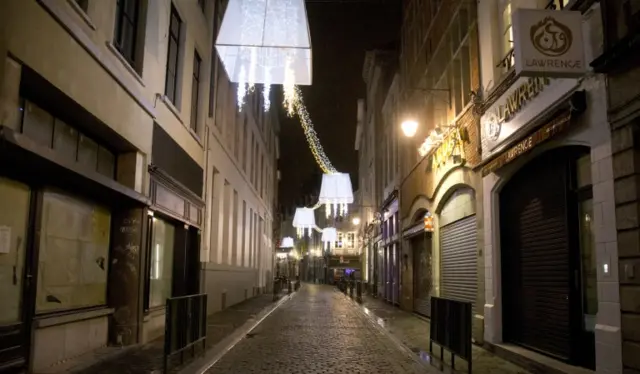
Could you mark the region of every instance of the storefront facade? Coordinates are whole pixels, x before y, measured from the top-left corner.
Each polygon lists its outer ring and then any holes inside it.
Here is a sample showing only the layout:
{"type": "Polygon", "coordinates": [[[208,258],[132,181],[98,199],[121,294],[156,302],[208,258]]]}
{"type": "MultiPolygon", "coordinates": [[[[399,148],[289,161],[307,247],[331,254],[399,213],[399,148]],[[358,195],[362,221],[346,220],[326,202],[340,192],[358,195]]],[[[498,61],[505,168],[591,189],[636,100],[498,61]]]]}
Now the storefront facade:
{"type": "MultiPolygon", "coordinates": [[[[29,65],[3,56],[5,86],[0,95],[2,107],[12,107],[15,114],[6,118],[0,126],[0,158],[3,162],[0,178],[0,249],[1,277],[7,281],[0,292],[2,296],[0,346],[0,371],[13,369],[38,371],[116,341],[126,345],[140,340],[141,316],[136,309],[128,315],[126,329],[114,320],[125,310],[139,301],[141,285],[134,276],[140,272],[141,250],[144,244],[145,219],[149,202],[144,193],[145,174],[142,153],[106,123],[99,120],[29,65]]],[[[151,134],[152,119],[147,116],[138,126],[151,134]]]]}
{"type": "Polygon", "coordinates": [[[479,174],[472,169],[479,163],[478,132],[479,117],[474,110],[472,102],[443,138],[439,146],[430,151],[407,179],[403,187],[401,198],[401,209],[403,220],[403,246],[402,255],[407,264],[403,269],[403,308],[429,317],[431,296],[437,296],[470,302],[473,306],[474,340],[481,341],[484,321],[482,314],[483,295],[479,290],[479,279],[483,274],[483,262],[478,251],[482,242],[481,230],[482,222],[476,218],[482,212],[481,197],[481,180],[479,174]],[[429,222],[425,227],[425,216],[429,222]]]}
{"type": "MultiPolygon", "coordinates": [[[[617,290],[617,255],[610,132],[606,118],[605,85],[603,76],[590,75],[577,78],[559,73],[556,77],[531,75],[520,67],[509,71],[500,83],[486,97],[481,121],[482,141],[482,164],[485,283],[485,343],[498,344],[515,345],[569,364],[603,372],[620,372],[620,313],[618,304],[611,302],[614,295],[600,291],[612,286],[617,290]]],[[[531,11],[537,16],[555,17],[554,11],[531,11]]],[[[578,26],[569,30],[579,36],[581,13],[577,12],[578,26]]]]}
{"type": "Polygon", "coordinates": [[[400,305],[401,273],[401,265],[399,235],[400,228],[398,219],[399,215],[398,193],[396,189],[390,194],[382,205],[381,209],[382,213],[381,228],[381,239],[378,245],[378,252],[380,268],[378,293],[382,299],[394,305],[400,305]]]}

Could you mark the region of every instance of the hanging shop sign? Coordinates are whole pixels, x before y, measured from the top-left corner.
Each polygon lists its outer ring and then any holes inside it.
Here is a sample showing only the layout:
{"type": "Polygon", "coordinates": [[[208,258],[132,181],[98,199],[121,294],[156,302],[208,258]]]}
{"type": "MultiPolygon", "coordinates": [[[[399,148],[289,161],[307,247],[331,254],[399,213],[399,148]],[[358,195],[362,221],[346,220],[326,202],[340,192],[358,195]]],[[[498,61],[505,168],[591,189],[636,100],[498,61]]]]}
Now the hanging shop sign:
{"type": "Polygon", "coordinates": [[[571,112],[567,110],[558,115],[552,120],[544,126],[515,144],[511,147],[502,153],[482,169],[482,175],[483,177],[499,169],[522,155],[527,153],[532,150],[536,146],[545,142],[557,134],[563,131],[571,125],[571,112]]]}
{"type": "Polygon", "coordinates": [[[441,145],[436,149],[432,155],[432,168],[435,170],[446,165],[451,159],[457,164],[465,162],[466,156],[465,158],[464,144],[469,142],[468,132],[467,132],[466,128],[461,127],[457,127],[444,137],[441,145]]]}
{"type": "Polygon", "coordinates": [[[514,138],[522,131],[527,131],[535,118],[544,114],[553,109],[562,99],[567,97],[578,85],[578,80],[566,78],[554,79],[540,77],[521,77],[499,98],[487,109],[481,118],[482,148],[482,158],[487,159],[499,152],[514,138]]]}
{"type": "Polygon", "coordinates": [[[528,9],[518,8],[513,12],[512,21],[514,42],[515,66],[516,74],[523,76],[535,76],[574,77],[583,75],[586,71],[587,64],[584,53],[584,45],[582,31],[582,14],[578,11],[565,11],[528,9]]]}

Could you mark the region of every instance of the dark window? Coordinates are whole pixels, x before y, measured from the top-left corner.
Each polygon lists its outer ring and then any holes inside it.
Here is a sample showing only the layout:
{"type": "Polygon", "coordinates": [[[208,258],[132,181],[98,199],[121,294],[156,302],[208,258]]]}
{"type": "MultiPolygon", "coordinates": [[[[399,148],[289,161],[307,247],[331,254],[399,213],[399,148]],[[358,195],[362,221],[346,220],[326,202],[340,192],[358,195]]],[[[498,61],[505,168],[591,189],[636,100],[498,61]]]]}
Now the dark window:
{"type": "Polygon", "coordinates": [[[81,9],[85,12],[87,12],[88,8],[88,0],[75,0],[75,1],[81,9]]]}
{"type": "Polygon", "coordinates": [[[169,33],[168,38],[168,57],[166,70],[166,77],[165,94],[172,103],[176,103],[177,90],[178,60],[180,44],[180,32],[182,21],[172,4],[171,8],[169,33]]]}
{"type": "Polygon", "coordinates": [[[195,52],[194,55],[193,71],[192,82],[191,107],[191,128],[195,131],[197,131],[197,117],[199,97],[200,76],[201,66],[201,59],[197,52],[195,52]]]}
{"type": "Polygon", "coordinates": [[[138,22],[139,0],[117,0],[116,17],[115,38],[114,45],[126,60],[133,66],[136,64],[136,45],[138,22]]]}
{"type": "Polygon", "coordinates": [[[198,0],[198,4],[202,11],[204,12],[205,10],[205,0],[198,0]]]}

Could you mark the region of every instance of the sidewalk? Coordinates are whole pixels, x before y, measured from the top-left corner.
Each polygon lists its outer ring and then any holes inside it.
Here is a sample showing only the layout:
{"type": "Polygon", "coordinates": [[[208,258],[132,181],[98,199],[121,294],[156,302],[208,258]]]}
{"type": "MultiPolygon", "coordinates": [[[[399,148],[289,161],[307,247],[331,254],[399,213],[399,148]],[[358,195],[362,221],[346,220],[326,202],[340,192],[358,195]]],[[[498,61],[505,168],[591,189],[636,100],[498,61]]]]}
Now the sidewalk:
{"type": "MultiPolygon", "coordinates": [[[[100,374],[135,374],[162,373],[163,361],[164,339],[160,338],[149,343],[142,345],[125,348],[109,347],[102,352],[79,358],[70,362],[56,366],[46,373],[100,374]]],[[[209,350],[230,335],[237,329],[248,321],[254,318],[264,310],[275,305],[272,293],[257,296],[218,312],[208,317],[207,324],[207,332],[206,349],[209,350]]],[[[190,354],[185,354],[184,368],[192,359],[190,354]]],[[[170,372],[176,373],[182,368],[173,366],[170,372]]]]}
{"type": "MultiPolygon", "coordinates": [[[[429,354],[430,326],[428,319],[406,312],[383,301],[369,296],[363,296],[362,305],[365,313],[374,318],[376,322],[411,350],[421,357],[425,357],[429,354]]],[[[473,374],[530,374],[530,372],[503,359],[474,344],[472,348],[473,356],[473,374]]],[[[456,372],[466,372],[466,362],[459,358],[456,362],[456,372]]],[[[449,353],[445,352],[445,368],[450,369],[451,361],[449,353]]],[[[433,352],[436,359],[439,354],[439,350],[436,345],[433,352]]]]}

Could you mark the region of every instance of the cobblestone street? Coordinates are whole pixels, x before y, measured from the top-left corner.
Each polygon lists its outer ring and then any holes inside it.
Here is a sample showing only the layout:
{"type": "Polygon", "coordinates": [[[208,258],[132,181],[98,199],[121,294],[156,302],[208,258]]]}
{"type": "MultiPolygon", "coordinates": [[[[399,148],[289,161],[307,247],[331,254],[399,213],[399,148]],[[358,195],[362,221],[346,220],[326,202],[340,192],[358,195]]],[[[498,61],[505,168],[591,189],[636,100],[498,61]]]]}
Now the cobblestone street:
{"type": "Polygon", "coordinates": [[[265,319],[261,324],[209,369],[206,373],[286,373],[290,374],[341,373],[359,374],[384,373],[421,373],[436,372],[420,362],[409,350],[394,342],[360,310],[358,306],[336,291],[335,287],[307,284],[291,299],[265,319]]]}

